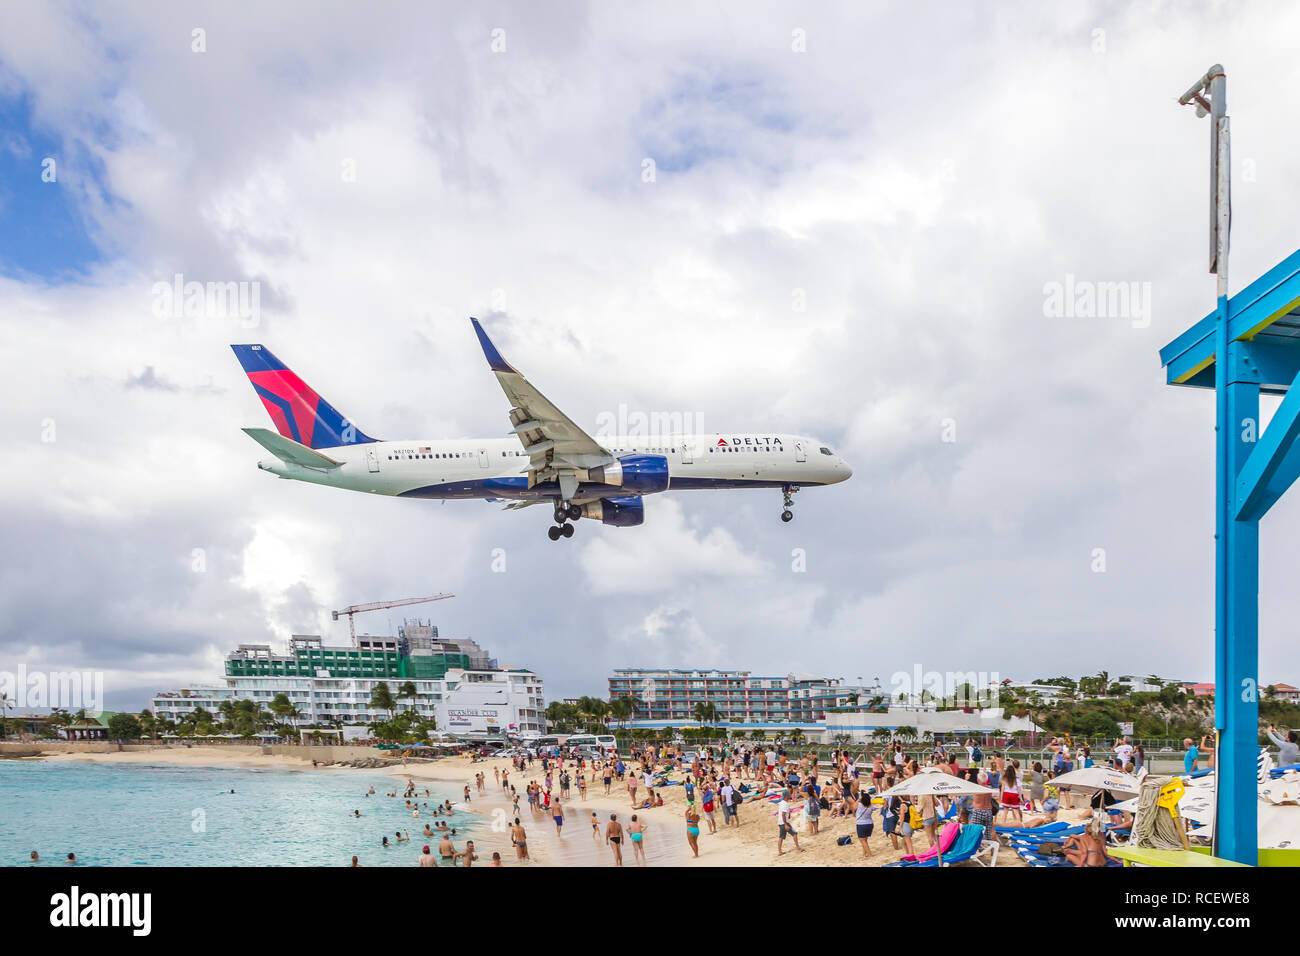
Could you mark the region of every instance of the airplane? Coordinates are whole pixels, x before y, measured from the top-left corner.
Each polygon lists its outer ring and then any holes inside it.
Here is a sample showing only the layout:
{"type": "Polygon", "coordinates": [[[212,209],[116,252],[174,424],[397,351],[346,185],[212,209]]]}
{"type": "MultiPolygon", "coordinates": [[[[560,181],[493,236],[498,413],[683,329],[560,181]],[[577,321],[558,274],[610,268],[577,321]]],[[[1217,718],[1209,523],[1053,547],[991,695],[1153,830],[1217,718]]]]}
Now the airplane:
{"type": "Polygon", "coordinates": [[[585,517],[616,528],[643,524],[645,496],[668,491],[759,488],[783,491],[782,521],[792,520],[793,495],[802,487],[835,484],[851,477],[850,465],[825,443],[807,436],[771,433],[670,434],[650,437],[631,435],[593,438],[562,412],[501,356],[476,318],[470,319],[489,366],[509,400],[511,429],[504,438],[380,440],[363,433],[260,343],[230,346],[278,430],[242,429],[274,457],[257,462],[259,468],[280,477],[366,493],[412,498],[505,500],[511,510],[549,502],[555,522],[547,531],[551,541],[574,536],[574,522],[585,517]]]}

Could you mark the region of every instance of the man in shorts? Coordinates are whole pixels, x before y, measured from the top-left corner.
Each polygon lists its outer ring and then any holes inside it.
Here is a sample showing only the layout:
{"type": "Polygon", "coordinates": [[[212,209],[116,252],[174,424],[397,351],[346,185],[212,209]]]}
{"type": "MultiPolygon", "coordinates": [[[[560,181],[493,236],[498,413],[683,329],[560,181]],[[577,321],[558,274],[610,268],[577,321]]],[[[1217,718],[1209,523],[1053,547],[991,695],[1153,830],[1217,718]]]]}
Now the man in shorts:
{"type": "Polygon", "coordinates": [[[778,856],[783,855],[783,843],[788,835],[793,841],[797,852],[803,852],[803,848],[799,844],[797,833],[792,824],[791,815],[790,792],[787,788],[781,792],[781,798],[778,804],[778,841],[777,845],[778,856]]]}

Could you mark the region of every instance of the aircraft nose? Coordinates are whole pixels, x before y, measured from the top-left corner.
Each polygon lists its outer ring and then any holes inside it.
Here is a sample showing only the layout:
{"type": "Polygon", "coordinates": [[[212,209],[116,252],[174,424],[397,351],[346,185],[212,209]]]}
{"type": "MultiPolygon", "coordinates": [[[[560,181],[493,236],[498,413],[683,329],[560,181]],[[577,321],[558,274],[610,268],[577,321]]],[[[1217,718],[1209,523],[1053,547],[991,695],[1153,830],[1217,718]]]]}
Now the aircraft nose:
{"type": "Polygon", "coordinates": [[[839,469],[842,475],[841,480],[846,480],[852,476],[853,470],[845,460],[841,458],[839,461],[839,469]]]}

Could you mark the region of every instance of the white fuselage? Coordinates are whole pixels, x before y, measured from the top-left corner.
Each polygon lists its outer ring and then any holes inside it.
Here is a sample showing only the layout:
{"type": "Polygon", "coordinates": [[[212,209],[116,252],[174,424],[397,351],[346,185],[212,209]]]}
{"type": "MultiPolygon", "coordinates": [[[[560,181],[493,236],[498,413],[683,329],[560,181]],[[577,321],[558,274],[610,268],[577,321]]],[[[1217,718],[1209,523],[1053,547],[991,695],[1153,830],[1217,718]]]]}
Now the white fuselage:
{"type": "MultiPolygon", "coordinates": [[[[342,464],[338,468],[318,469],[270,458],[259,461],[259,467],[282,477],[375,494],[429,498],[492,498],[525,500],[558,497],[555,481],[528,487],[528,459],[517,438],[378,441],[317,450],[342,464]]],[[[852,472],[847,463],[823,443],[809,437],[784,434],[717,434],[709,435],[676,435],[657,438],[608,436],[598,439],[617,459],[632,455],[656,455],[667,459],[670,490],[795,487],[832,484],[849,478],[852,472]]],[[[606,493],[612,497],[630,493],[611,486],[606,493]]],[[[593,485],[583,484],[583,497],[593,498],[593,485]]]]}

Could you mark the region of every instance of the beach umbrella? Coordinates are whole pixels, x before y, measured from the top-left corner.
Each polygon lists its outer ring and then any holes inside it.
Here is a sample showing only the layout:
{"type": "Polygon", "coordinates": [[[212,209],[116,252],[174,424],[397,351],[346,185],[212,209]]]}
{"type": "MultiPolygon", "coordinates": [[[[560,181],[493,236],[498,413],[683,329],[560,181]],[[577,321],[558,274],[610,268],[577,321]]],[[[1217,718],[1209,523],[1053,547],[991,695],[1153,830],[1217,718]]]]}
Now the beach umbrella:
{"type": "Polygon", "coordinates": [[[1273,804],[1294,803],[1300,802],[1300,774],[1290,773],[1259,785],[1259,794],[1261,798],[1273,804]]]}
{"type": "MultiPolygon", "coordinates": [[[[1300,848],[1300,806],[1288,805],[1274,805],[1261,800],[1257,809],[1258,845],[1259,849],[1287,849],[1300,848]]],[[[1201,828],[1192,830],[1189,835],[1212,838],[1212,825],[1207,821],[1201,828]]]]}
{"type": "Polygon", "coordinates": [[[1142,785],[1134,775],[1101,767],[1095,766],[1071,771],[1051,779],[1047,784],[1063,790],[1077,790],[1085,792],[1095,792],[1101,790],[1131,794],[1139,794],[1142,785]]]}
{"type": "Polygon", "coordinates": [[[935,768],[935,772],[922,772],[902,781],[884,792],[880,796],[893,797],[905,797],[926,795],[955,796],[986,793],[991,794],[997,793],[992,789],[961,777],[953,776],[935,768]]]}

